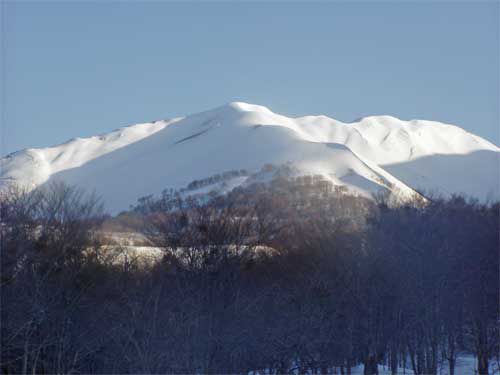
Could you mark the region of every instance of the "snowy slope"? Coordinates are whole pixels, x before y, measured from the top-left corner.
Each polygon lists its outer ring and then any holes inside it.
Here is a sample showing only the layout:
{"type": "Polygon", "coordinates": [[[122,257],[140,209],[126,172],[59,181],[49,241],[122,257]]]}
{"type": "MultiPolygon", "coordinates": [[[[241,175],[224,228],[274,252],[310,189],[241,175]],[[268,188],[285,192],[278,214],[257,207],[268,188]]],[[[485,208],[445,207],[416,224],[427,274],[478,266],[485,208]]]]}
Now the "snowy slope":
{"type": "Polygon", "coordinates": [[[167,121],[160,121],[153,123],[138,124],[116,130],[110,133],[88,138],[75,138],[63,144],[54,147],[35,149],[27,149],[10,154],[0,160],[1,166],[0,181],[10,180],[17,181],[29,186],[37,186],[48,180],[55,173],[65,170],[78,167],[100,156],[140,140],[153,134],[179,119],[175,119],[167,121]]]}
{"type": "MultiPolygon", "coordinates": [[[[265,164],[292,164],[299,174],[319,174],[337,184],[343,184],[360,194],[367,195],[384,187],[406,197],[415,193],[412,189],[430,189],[443,184],[443,192],[463,192],[481,197],[488,193],[498,196],[498,185],[494,175],[498,173],[499,150],[496,146],[457,127],[429,121],[402,121],[389,116],[369,117],[354,123],[346,124],[324,116],[313,116],[290,118],[273,113],[267,107],[237,102],[180,119],[130,126],[99,137],[76,139],[55,147],[23,150],[1,159],[0,183],[13,182],[33,187],[52,180],[60,180],[95,190],[102,195],[109,209],[115,211],[126,208],[140,196],[157,193],[167,187],[182,188],[192,181],[228,171],[243,169],[256,172],[265,164]],[[460,168],[452,173],[459,175],[449,179],[443,178],[449,157],[454,159],[459,157],[461,166],[471,162],[475,171],[460,168]],[[443,158],[436,167],[430,162],[421,163],[437,156],[443,158]]],[[[237,183],[245,183],[243,178],[237,183]]]]}

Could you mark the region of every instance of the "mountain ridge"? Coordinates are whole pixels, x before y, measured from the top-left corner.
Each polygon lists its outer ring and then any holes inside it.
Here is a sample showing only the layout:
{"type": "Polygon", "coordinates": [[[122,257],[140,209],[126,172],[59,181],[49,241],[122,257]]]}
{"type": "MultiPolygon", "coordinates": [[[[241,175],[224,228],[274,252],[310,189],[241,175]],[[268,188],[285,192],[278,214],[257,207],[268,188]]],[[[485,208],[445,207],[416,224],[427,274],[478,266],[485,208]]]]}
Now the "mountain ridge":
{"type": "Polygon", "coordinates": [[[460,155],[467,165],[472,160],[474,183],[468,181],[468,172],[456,166],[452,180],[458,186],[446,186],[442,191],[447,194],[458,192],[484,199],[488,188],[498,197],[498,178],[500,149],[494,144],[456,126],[427,120],[402,121],[392,116],[367,116],[356,122],[344,123],[323,115],[291,118],[273,112],[267,107],[241,102],[232,102],[217,108],[188,116],[128,126],[98,136],[74,139],[56,146],[37,149],[32,148],[12,153],[0,159],[0,184],[4,186],[14,183],[34,188],[54,180],[58,180],[96,190],[114,211],[124,208],[143,195],[159,193],[163,188],[182,188],[193,180],[235,169],[259,170],[266,163],[278,165],[292,162],[304,174],[318,174],[338,185],[345,185],[358,194],[369,195],[375,192],[374,184],[387,189],[380,181],[390,181],[390,190],[407,197],[422,189],[436,190],[431,181],[440,181],[447,162],[440,160],[439,175],[435,175],[432,165],[419,168],[414,167],[419,159],[442,155],[446,158],[460,155]]]}

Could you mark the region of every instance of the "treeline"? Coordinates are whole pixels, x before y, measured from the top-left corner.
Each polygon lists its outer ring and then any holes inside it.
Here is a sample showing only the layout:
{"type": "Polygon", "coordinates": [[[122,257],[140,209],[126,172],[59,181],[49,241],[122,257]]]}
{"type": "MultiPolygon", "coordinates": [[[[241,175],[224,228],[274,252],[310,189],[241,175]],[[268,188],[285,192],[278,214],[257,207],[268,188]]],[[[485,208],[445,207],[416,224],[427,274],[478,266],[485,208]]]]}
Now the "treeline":
{"type": "Polygon", "coordinates": [[[337,373],[350,374],[352,367],[362,363],[366,374],[377,374],[379,364],[386,364],[395,375],[401,367],[411,369],[417,374],[437,374],[442,365],[454,373],[456,357],[465,351],[477,356],[477,372],[486,375],[493,362],[499,362],[498,308],[499,304],[499,204],[483,204],[460,197],[414,202],[390,208],[385,199],[370,200],[343,194],[312,181],[282,179],[206,199],[183,198],[175,193],[141,202],[129,215],[142,218],[140,229],[165,254],[160,262],[147,269],[133,263],[117,263],[110,259],[96,234],[104,218],[97,200],[62,184],[34,193],[11,192],[0,197],[2,241],[1,316],[1,367],[3,373],[242,373],[260,370],[275,374],[337,373]]]}

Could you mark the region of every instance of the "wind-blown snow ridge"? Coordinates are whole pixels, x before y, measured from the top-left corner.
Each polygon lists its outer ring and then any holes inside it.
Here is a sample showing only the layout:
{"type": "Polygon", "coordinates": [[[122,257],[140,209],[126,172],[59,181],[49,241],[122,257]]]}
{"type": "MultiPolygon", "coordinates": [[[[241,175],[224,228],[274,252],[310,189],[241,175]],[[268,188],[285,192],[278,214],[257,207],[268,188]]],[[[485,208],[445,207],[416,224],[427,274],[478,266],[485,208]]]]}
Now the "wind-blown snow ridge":
{"type": "Polygon", "coordinates": [[[301,174],[319,174],[336,184],[346,185],[359,194],[368,195],[382,188],[408,196],[414,194],[414,189],[430,189],[446,193],[463,192],[483,199],[498,198],[499,150],[497,146],[456,126],[431,121],[419,120],[403,121],[391,116],[370,116],[351,123],[345,123],[322,115],[291,118],[275,113],[263,106],[241,102],[233,102],[217,108],[182,118],[130,126],[100,136],[74,139],[61,145],[47,148],[23,150],[0,159],[0,184],[16,183],[34,188],[50,180],[61,180],[95,190],[102,195],[109,208],[116,210],[125,208],[141,196],[158,192],[167,187],[182,188],[192,181],[231,170],[245,169],[256,172],[265,164],[293,164],[301,174]]]}

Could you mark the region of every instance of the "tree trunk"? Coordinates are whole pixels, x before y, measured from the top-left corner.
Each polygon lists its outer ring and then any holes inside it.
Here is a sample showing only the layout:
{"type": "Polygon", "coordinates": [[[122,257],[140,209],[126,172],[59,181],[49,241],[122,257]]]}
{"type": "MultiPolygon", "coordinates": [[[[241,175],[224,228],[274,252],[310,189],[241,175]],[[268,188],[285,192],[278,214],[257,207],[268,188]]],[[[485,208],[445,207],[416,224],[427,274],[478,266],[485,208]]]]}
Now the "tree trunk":
{"type": "Polygon", "coordinates": [[[449,334],[448,337],[448,348],[447,352],[449,367],[449,375],[455,375],[456,354],[455,345],[455,338],[453,334],[449,334]]]}
{"type": "Polygon", "coordinates": [[[351,375],[352,371],[352,366],[351,359],[350,357],[347,361],[346,369],[347,371],[347,375],[351,375]]]}
{"type": "Polygon", "coordinates": [[[454,357],[450,357],[448,360],[449,364],[449,375],[455,375],[455,359],[454,357]]]}
{"type": "Polygon", "coordinates": [[[24,345],[23,361],[22,370],[22,374],[25,375],[27,374],[28,362],[28,339],[26,339],[24,345]]]}
{"type": "Polygon", "coordinates": [[[378,366],[376,356],[371,356],[367,359],[365,360],[364,365],[364,375],[378,375],[378,366]]]}
{"type": "Polygon", "coordinates": [[[392,348],[390,355],[390,362],[391,374],[393,375],[397,375],[398,371],[398,357],[397,353],[398,353],[397,349],[396,349],[394,344],[393,343],[392,348]]]}
{"type": "Polygon", "coordinates": [[[281,361],[280,364],[278,371],[278,374],[280,375],[288,373],[288,369],[286,364],[285,361],[281,361]]]}
{"type": "Polygon", "coordinates": [[[481,352],[479,353],[478,354],[478,369],[477,367],[478,373],[480,375],[488,375],[489,365],[489,361],[487,353],[481,352]]]}

